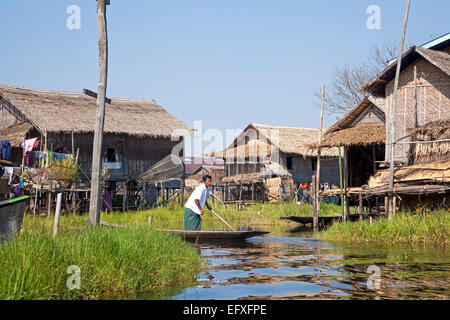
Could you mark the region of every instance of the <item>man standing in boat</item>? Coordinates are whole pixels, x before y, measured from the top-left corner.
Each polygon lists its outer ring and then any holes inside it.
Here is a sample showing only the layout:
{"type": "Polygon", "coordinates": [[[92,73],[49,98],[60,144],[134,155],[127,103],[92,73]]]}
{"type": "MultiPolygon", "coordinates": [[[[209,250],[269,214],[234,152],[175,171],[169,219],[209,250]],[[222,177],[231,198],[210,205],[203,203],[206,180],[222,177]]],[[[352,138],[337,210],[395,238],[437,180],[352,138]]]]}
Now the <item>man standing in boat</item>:
{"type": "Polygon", "coordinates": [[[210,194],[209,187],[212,182],[212,177],[209,175],[204,175],[202,178],[202,183],[196,187],[186,203],[185,207],[184,222],[184,230],[201,231],[201,215],[204,215],[204,211],[203,209],[205,205],[211,211],[212,209],[207,202],[210,194]]]}

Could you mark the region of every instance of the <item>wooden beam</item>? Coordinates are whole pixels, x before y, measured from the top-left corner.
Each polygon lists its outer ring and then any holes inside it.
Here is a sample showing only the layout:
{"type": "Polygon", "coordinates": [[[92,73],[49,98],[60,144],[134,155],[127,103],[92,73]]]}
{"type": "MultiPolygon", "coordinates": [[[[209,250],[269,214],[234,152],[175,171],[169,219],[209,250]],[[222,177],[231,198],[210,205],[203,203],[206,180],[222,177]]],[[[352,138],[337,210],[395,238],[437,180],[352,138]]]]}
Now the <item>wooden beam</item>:
{"type": "MultiPolygon", "coordinates": [[[[85,88],[83,90],[83,94],[84,94],[97,99],[98,97],[97,93],[94,92],[85,88]]],[[[105,98],[105,102],[109,104],[111,104],[111,99],[106,97],[105,98]]]]}

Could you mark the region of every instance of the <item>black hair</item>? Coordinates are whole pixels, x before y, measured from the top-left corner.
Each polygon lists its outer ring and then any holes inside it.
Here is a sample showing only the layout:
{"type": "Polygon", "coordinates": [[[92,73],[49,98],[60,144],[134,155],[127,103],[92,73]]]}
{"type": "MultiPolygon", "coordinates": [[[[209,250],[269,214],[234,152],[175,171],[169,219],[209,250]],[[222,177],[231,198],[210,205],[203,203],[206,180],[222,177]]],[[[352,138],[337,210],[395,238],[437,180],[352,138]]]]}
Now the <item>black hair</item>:
{"type": "Polygon", "coordinates": [[[212,177],[209,175],[205,175],[202,177],[202,181],[204,182],[208,179],[212,180],[212,177]]]}

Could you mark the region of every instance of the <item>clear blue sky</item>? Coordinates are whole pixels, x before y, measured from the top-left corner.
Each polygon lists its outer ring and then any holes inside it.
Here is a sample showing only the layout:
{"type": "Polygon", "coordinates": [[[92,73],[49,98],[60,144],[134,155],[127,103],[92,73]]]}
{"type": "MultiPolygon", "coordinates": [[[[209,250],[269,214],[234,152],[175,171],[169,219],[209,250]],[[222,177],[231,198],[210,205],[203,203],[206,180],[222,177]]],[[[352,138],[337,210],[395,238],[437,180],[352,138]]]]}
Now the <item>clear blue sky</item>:
{"type": "MultiPolygon", "coordinates": [[[[153,99],[192,128],[194,120],[204,120],[204,128],[242,128],[251,122],[288,126],[318,127],[319,111],[315,103],[314,92],[320,89],[322,82],[329,82],[333,67],[346,63],[351,64],[365,59],[371,45],[400,38],[406,0],[348,0],[344,1],[320,0],[309,1],[291,0],[131,0],[112,0],[108,10],[108,23],[110,54],[108,96],[153,99]],[[381,30],[367,30],[367,7],[373,3],[381,7],[381,30]]],[[[84,87],[97,91],[98,71],[96,9],[96,0],[48,0],[44,1],[0,0],[0,83],[50,90],[81,91],[84,87]],[[81,30],[66,29],[67,8],[71,3],[81,7],[81,30]]],[[[412,0],[412,4],[407,36],[408,43],[420,44],[450,31],[450,0],[412,0]]],[[[325,124],[329,125],[336,120],[336,115],[326,115],[325,124]]]]}

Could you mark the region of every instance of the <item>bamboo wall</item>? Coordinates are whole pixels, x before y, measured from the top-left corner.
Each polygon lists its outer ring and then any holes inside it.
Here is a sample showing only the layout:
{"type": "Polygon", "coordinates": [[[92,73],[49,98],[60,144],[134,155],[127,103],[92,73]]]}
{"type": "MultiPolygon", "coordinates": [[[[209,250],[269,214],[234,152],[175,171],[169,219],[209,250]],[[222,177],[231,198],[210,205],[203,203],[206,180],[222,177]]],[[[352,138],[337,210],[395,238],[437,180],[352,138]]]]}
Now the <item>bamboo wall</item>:
{"type": "MultiPolygon", "coordinates": [[[[432,121],[442,119],[448,119],[450,112],[450,78],[442,71],[423,59],[420,59],[400,73],[399,86],[397,101],[395,129],[395,140],[404,137],[409,133],[408,128],[414,127],[414,66],[417,66],[418,90],[417,104],[418,106],[418,125],[422,126],[432,121]]],[[[388,142],[390,137],[390,116],[393,99],[393,95],[394,79],[386,87],[386,131],[388,142]]],[[[395,161],[407,162],[407,156],[408,144],[397,144],[395,148],[395,161]]],[[[385,161],[390,161],[390,148],[386,148],[385,161]]],[[[412,141],[409,138],[401,141],[412,141]]]]}
{"type": "MultiPolygon", "coordinates": [[[[289,170],[295,183],[310,183],[312,180],[312,175],[314,174],[313,167],[313,158],[309,157],[304,158],[303,156],[299,155],[292,157],[293,170],[289,170]]],[[[225,175],[230,176],[238,174],[254,173],[261,172],[265,167],[263,163],[252,163],[244,162],[240,163],[225,161],[225,175]]],[[[331,159],[321,158],[321,182],[339,183],[339,172],[338,159],[331,159]]],[[[280,163],[286,170],[286,155],[280,153],[280,163]]]]}

